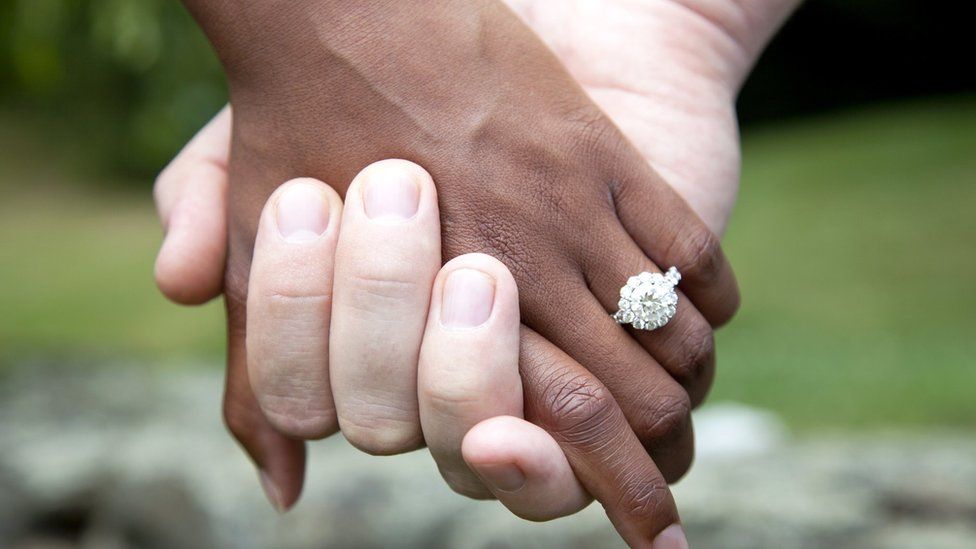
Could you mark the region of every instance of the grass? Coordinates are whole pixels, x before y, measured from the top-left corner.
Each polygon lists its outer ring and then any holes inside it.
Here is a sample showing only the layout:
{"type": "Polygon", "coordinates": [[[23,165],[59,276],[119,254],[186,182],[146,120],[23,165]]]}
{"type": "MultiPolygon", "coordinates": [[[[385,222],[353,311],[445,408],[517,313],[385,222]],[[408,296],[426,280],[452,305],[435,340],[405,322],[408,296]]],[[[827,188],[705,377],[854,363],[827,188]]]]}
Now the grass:
{"type": "MultiPolygon", "coordinates": [[[[712,400],[736,400],[776,410],[794,426],[804,429],[867,428],[882,426],[976,427],[976,334],[976,292],[973,287],[976,264],[976,98],[883,107],[757,129],[745,135],[743,188],[725,246],[738,271],[744,302],[738,318],[718,335],[720,369],[712,400]]],[[[192,357],[218,362],[224,350],[219,303],[192,310],[169,304],[155,291],[151,277],[153,257],[161,237],[151,205],[149,182],[130,193],[97,191],[64,178],[75,169],[43,148],[46,142],[3,124],[0,134],[4,160],[0,168],[0,353],[8,363],[32,357],[118,359],[179,364],[192,357]]]]}
{"type": "Polygon", "coordinates": [[[740,400],[780,411],[795,425],[810,427],[901,425],[975,427],[976,423],[976,343],[976,291],[973,286],[976,266],[976,100],[891,106],[760,130],[745,136],[742,197],[725,243],[738,272],[744,298],[741,313],[731,325],[719,333],[720,372],[712,398],[740,400]]]}
{"type": "Polygon", "coordinates": [[[128,186],[133,190],[123,192],[124,186],[105,183],[101,192],[65,176],[79,172],[77,153],[70,145],[54,147],[16,117],[5,117],[0,133],[0,283],[0,365],[30,358],[69,360],[85,363],[101,360],[129,360],[177,363],[193,357],[218,360],[223,353],[222,311],[218,302],[199,308],[183,308],[170,304],[156,291],[152,277],[154,256],[162,237],[151,202],[151,181],[128,186]]]}

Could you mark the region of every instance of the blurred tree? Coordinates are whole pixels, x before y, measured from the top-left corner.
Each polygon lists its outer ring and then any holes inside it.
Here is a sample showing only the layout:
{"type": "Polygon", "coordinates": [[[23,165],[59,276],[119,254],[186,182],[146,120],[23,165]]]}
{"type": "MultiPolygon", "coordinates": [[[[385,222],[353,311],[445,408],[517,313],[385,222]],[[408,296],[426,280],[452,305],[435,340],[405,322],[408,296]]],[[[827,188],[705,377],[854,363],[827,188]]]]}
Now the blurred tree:
{"type": "MultiPolygon", "coordinates": [[[[206,41],[178,0],[0,0],[0,116],[28,116],[32,125],[49,120],[49,134],[67,140],[104,173],[127,173],[147,179],[227,100],[220,68],[206,41]]],[[[969,20],[962,12],[967,3],[939,3],[922,0],[809,0],[771,46],[744,89],[739,105],[743,123],[821,111],[858,103],[938,93],[972,92],[976,82],[976,71],[972,70],[969,20]]]]}
{"type": "Polygon", "coordinates": [[[58,124],[60,133],[78,142],[97,167],[145,176],[158,169],[193,132],[227,100],[220,67],[201,32],[176,0],[6,0],[0,4],[0,96],[3,112],[36,115],[58,124]]]}

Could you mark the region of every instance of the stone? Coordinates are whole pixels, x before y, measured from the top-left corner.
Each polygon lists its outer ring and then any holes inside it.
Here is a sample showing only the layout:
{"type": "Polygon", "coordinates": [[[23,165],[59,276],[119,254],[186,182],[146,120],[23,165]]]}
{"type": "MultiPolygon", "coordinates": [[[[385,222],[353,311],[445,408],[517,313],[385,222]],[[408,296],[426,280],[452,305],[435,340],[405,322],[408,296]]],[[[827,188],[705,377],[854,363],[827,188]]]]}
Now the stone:
{"type": "MultiPolygon", "coordinates": [[[[572,517],[542,524],[520,521],[496,502],[478,502],[456,495],[444,484],[427,452],[375,458],[352,449],[339,435],[310,445],[307,485],[298,507],[281,517],[265,501],[251,464],[226,432],[219,417],[223,370],[218,365],[153,368],[132,363],[100,368],[74,365],[54,368],[33,364],[7,372],[0,385],[0,547],[14,549],[33,547],[112,548],[201,547],[221,549],[383,548],[624,547],[597,504],[572,517]]],[[[976,442],[970,433],[842,433],[799,437],[791,435],[774,414],[734,403],[718,403],[695,413],[697,460],[688,476],[672,488],[692,547],[733,549],[758,547],[797,548],[839,547],[860,549],[915,547],[969,549],[976,535],[976,442]]]]}

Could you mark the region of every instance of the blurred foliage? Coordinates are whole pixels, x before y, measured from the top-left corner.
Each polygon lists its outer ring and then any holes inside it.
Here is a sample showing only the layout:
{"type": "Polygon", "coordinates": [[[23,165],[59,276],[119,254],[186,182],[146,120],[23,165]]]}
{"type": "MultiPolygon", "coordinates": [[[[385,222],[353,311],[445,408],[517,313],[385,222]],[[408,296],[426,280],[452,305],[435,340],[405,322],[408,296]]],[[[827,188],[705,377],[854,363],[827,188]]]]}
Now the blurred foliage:
{"type": "Polygon", "coordinates": [[[57,138],[74,143],[92,167],[105,173],[131,173],[144,176],[159,168],[226,99],[222,73],[207,41],[177,0],[5,0],[0,3],[0,100],[3,110],[29,115],[35,124],[48,122],[57,138]]]}
{"type": "MultiPolygon", "coordinates": [[[[0,110],[28,116],[32,124],[48,123],[48,138],[62,141],[61,150],[74,149],[79,168],[96,170],[99,175],[139,175],[129,180],[146,182],[225,101],[226,93],[220,68],[205,38],[177,0],[0,0],[0,110]]],[[[969,60],[960,58],[971,50],[967,17],[952,10],[963,10],[966,3],[938,3],[921,0],[815,0],[807,1],[774,42],[748,82],[738,103],[743,124],[879,100],[968,91],[976,85],[976,71],[959,69],[969,60]]]]}

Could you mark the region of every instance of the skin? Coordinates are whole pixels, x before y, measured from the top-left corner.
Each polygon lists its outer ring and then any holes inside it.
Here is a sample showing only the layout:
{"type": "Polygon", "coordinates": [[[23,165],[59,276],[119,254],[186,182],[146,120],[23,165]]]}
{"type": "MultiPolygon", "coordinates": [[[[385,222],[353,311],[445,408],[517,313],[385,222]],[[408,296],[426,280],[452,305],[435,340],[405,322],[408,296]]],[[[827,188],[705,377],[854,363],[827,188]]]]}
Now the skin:
{"type": "MultiPolygon", "coordinates": [[[[485,254],[466,254],[440,267],[440,230],[434,182],[422,168],[406,161],[387,160],[369,166],[355,178],[344,205],[331,187],[309,178],[292,180],[273,192],[261,214],[249,282],[247,344],[248,372],[267,416],[272,419],[279,398],[329,403],[345,390],[329,384],[331,359],[352,350],[367,367],[371,356],[380,355],[385,361],[377,376],[398,379],[420,405],[415,427],[448,483],[472,497],[497,497],[517,515],[534,520],[547,520],[579,511],[590,502],[559,442],[546,431],[522,419],[524,404],[519,365],[521,337],[517,286],[506,266],[485,254]],[[406,185],[417,193],[409,213],[375,215],[375,189],[389,192],[396,185],[406,185]],[[389,313],[381,330],[360,330],[337,337],[336,325],[353,323],[379,308],[389,313]],[[395,296],[376,289],[389,288],[388,269],[392,257],[408,253],[410,261],[396,262],[395,296]],[[351,293],[359,297],[354,308],[343,304],[338,296],[351,293]],[[368,280],[373,293],[362,293],[361,280],[368,280]],[[360,253],[366,244],[371,254],[360,253]]],[[[639,441],[626,428],[608,432],[615,447],[642,454],[639,441]]],[[[677,515],[669,495],[656,514],[665,519],[677,515]]]]}
{"type": "MultiPolygon", "coordinates": [[[[711,228],[721,232],[734,197],[737,180],[737,141],[731,97],[759,49],[791,7],[792,2],[743,2],[741,8],[753,25],[710,24],[730,20],[725,13],[704,18],[689,2],[617,2],[594,10],[591,2],[567,3],[565,10],[546,10],[552,3],[512,1],[513,6],[550,45],[591,96],[613,117],[644,156],[670,178],[670,182],[699,212],[711,228]],[[620,70],[604,56],[610,50],[625,68],[642,70],[620,70]],[[636,22],[659,25],[663,32],[644,32],[636,22]],[[728,37],[750,36],[753,43],[728,37]],[[630,59],[621,52],[637,52],[630,59]],[[616,33],[604,31],[616,25],[616,33]]],[[[161,177],[155,191],[168,236],[157,265],[157,279],[166,294],[181,302],[201,302],[220,290],[224,240],[213,228],[222,224],[223,198],[226,191],[226,144],[229,137],[229,115],[225,112],[185,150],[161,177]],[[188,181],[200,181],[192,193],[184,192],[188,181]]],[[[245,417],[235,432],[259,463],[283,465],[278,471],[295,472],[302,457],[293,443],[272,433],[247,404],[235,404],[233,391],[228,391],[228,419],[245,417]]],[[[538,337],[526,329],[522,347],[538,337]]],[[[286,473],[284,494],[296,487],[286,473]]]]}
{"type": "MultiPolygon", "coordinates": [[[[317,398],[330,403],[333,397],[323,346],[363,348],[367,343],[389,357],[421,355],[409,365],[409,390],[423,402],[423,433],[445,477],[463,478],[463,482],[488,494],[496,494],[516,514],[542,520],[575,512],[590,502],[556,441],[541,429],[522,419],[521,379],[518,371],[519,333],[518,290],[510,273],[500,262],[482,254],[461,255],[442,267],[439,253],[416,259],[399,273],[405,280],[416,281],[416,298],[399,302],[404,306],[386,326],[392,331],[421,335],[408,345],[377,337],[373,331],[360,332],[343,341],[330,334],[329,326],[359,315],[367,308],[348,310],[332,298],[356,289],[356,277],[333,278],[332,274],[352,268],[382,268],[385,255],[412,252],[418,242],[439,243],[440,233],[436,200],[424,200],[415,219],[400,223],[365,217],[362,201],[342,202],[335,191],[320,181],[305,178],[287,182],[272,194],[261,214],[250,280],[247,345],[249,373],[256,386],[294,384],[296,379],[309,381],[287,389],[289,397],[307,390],[321,391],[317,398]],[[456,272],[474,273],[491,281],[490,315],[474,327],[454,328],[441,314],[445,300],[457,300],[456,290],[449,290],[446,281],[456,272]],[[289,232],[289,207],[296,208],[308,218],[309,208],[317,210],[319,223],[315,231],[289,232]],[[506,490],[491,481],[499,467],[517,467],[522,474],[522,487],[506,490]],[[373,242],[374,257],[364,260],[354,245],[394,226],[396,230],[373,242]],[[486,399],[476,405],[440,407],[439,402],[474,402],[499,390],[509,398],[486,399]]],[[[420,167],[404,161],[383,161],[367,168],[357,179],[416,178],[426,198],[437,196],[432,180],[420,167]]],[[[273,396],[274,391],[264,391],[263,400],[273,396]]],[[[389,305],[383,297],[374,304],[389,305]]]]}

